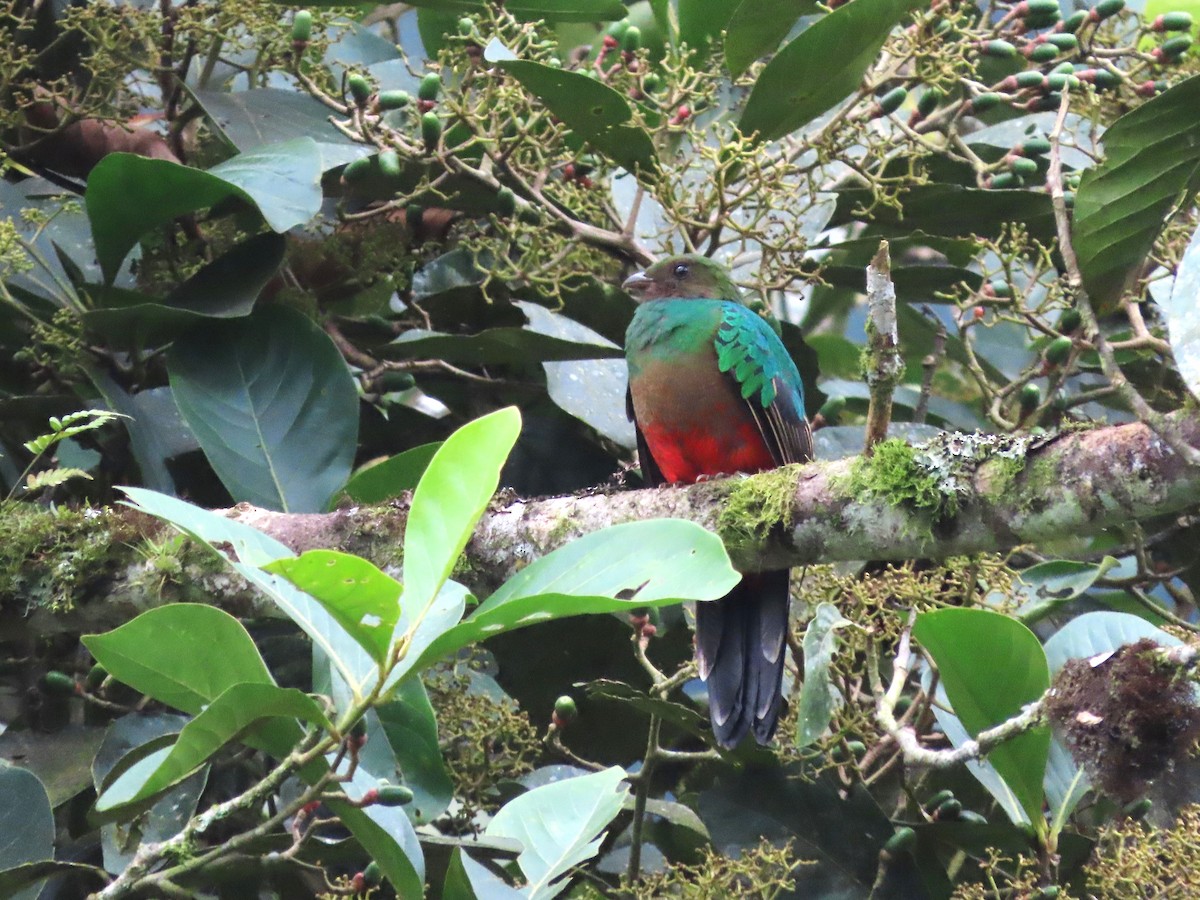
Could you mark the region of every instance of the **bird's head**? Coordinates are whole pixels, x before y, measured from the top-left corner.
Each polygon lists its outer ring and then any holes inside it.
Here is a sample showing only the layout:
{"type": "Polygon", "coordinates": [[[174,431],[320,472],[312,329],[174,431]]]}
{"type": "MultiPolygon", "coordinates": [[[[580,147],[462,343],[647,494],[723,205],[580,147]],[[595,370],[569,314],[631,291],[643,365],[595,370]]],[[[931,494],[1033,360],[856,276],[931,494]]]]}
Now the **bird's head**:
{"type": "Polygon", "coordinates": [[[639,302],[657,299],[684,298],[717,299],[743,302],[742,294],[734,284],[727,269],[715,260],[693,254],[687,254],[662,259],[643,271],[635,273],[625,280],[622,287],[639,302]]]}

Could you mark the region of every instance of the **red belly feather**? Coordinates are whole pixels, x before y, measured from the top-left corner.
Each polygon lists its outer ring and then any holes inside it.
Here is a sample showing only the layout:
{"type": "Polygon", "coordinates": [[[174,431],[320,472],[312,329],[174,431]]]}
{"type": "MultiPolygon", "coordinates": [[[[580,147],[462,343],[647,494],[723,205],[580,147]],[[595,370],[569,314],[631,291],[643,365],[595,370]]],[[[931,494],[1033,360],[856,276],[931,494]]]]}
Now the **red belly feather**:
{"type": "Polygon", "coordinates": [[[716,430],[707,432],[698,430],[679,431],[647,424],[642,429],[645,440],[654,459],[666,480],[672,483],[694,483],[702,476],[712,476],[737,473],[754,473],[775,467],[775,462],[753,422],[741,421],[731,430],[726,423],[713,423],[716,430]]]}

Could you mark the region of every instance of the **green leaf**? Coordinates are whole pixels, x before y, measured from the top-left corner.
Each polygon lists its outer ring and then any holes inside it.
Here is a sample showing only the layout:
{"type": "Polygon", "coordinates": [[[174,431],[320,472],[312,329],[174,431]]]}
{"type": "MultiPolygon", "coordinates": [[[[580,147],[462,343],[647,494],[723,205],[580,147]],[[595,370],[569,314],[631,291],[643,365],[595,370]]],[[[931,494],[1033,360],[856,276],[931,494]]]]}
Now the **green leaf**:
{"type": "Polygon", "coordinates": [[[488,48],[487,58],[500,68],[514,76],[528,91],[538,97],[553,114],[597,150],[630,172],[641,171],[648,175],[657,171],[657,159],[652,141],[646,131],[631,122],[632,113],[627,99],[614,89],[581,73],[552,67],[531,61],[497,57],[498,52],[507,52],[494,41],[488,48]]]}
{"type": "Polygon", "coordinates": [[[443,889],[443,900],[521,900],[527,895],[510,886],[484,866],[476,862],[459,847],[456,847],[452,854],[443,889]]]}
{"type": "Polygon", "coordinates": [[[368,561],[357,556],[330,550],[313,550],[295,558],[282,558],[264,566],[265,571],[281,575],[324,607],[338,622],[377,662],[382,664],[387,658],[395,626],[400,616],[401,584],[368,561]]]}
{"type": "Polygon", "coordinates": [[[725,45],[726,66],[734,77],[741,75],[755,60],[775,50],[801,16],[817,12],[817,0],[741,0],[728,24],[725,45]]]}
{"type": "Polygon", "coordinates": [[[424,686],[419,678],[409,678],[402,682],[390,702],[377,707],[368,716],[368,743],[360,753],[364,764],[374,775],[378,773],[370,758],[371,749],[385,748],[393,766],[398,768],[404,784],[414,792],[414,800],[403,808],[414,824],[425,824],[435,819],[445,811],[453,797],[454,787],[447,772],[439,739],[437,720],[424,686]]]}
{"type": "Polygon", "coordinates": [[[1056,674],[1070,658],[1088,658],[1113,651],[1122,646],[1147,638],[1164,647],[1181,646],[1183,642],[1175,636],[1156,627],[1138,616],[1116,612],[1099,611],[1084,614],[1072,619],[1046,641],[1044,650],[1052,673],[1056,674]]]}
{"type": "Polygon", "coordinates": [[[884,42],[894,27],[916,3],[912,0],[853,0],[820,19],[783,48],[764,68],[751,91],[738,127],[746,135],[757,134],[760,141],[774,141],[802,127],[843,100],[858,88],[865,72],[875,60],[884,42]]]}
{"type": "Polygon", "coordinates": [[[713,740],[711,728],[703,717],[693,708],[673,701],[651,696],[644,691],[623,682],[607,679],[599,679],[585,684],[588,699],[598,698],[616,703],[637,710],[647,717],[654,715],[686,732],[711,744],[713,740]]]}
{"type": "Polygon", "coordinates": [[[664,519],[615,525],[582,537],[532,563],[502,585],[470,617],[435,640],[421,657],[421,664],[428,664],[473,642],[531,624],[581,614],[627,611],[633,608],[663,606],[687,600],[715,600],[724,596],[741,579],[730,563],[720,538],[690,521],[664,519]]]}
{"type": "Polygon", "coordinates": [[[354,382],[339,352],[327,335],[299,311],[273,305],[237,322],[207,322],[181,336],[168,355],[168,371],[177,404],[233,499],[284,512],[322,512],[349,475],[357,442],[358,402],[354,382]]]}
{"type": "Polygon", "coordinates": [[[448,334],[417,329],[407,332],[377,351],[377,356],[386,359],[440,359],[457,364],[484,365],[502,364],[517,365],[547,361],[613,358],[624,357],[621,348],[602,343],[566,340],[521,327],[496,327],[473,334],[448,334]]]}
{"type": "Polygon", "coordinates": [[[442,446],[442,442],[431,442],[408,450],[356,472],[347,483],[344,490],[349,497],[358,503],[379,503],[399,496],[406,491],[414,490],[437,450],[442,446]]]}
{"type": "MultiPolygon", "coordinates": [[[[626,15],[626,10],[620,0],[507,0],[504,7],[506,12],[523,21],[539,19],[552,23],[559,22],[591,22],[619,20],[626,15]]],[[[409,4],[419,8],[429,8],[445,13],[481,13],[487,6],[486,0],[416,0],[409,4]]]]}
{"type": "Polygon", "coordinates": [[[693,63],[707,58],[710,45],[728,25],[740,0],[679,0],[678,7],[679,41],[687,45],[693,52],[693,63]]]}
{"type": "MultiPolygon", "coordinates": [[[[1026,626],[1007,616],[983,609],[942,609],[919,614],[912,633],[935,659],[942,683],[955,712],[972,737],[1020,713],[1022,707],[1040,698],[1050,685],[1049,670],[1040,642],[1026,626]]],[[[1042,823],[1043,784],[1050,739],[1050,728],[1043,726],[1031,730],[995,748],[987,757],[1011,789],[1032,823],[1042,823]]]]}
{"type": "Polygon", "coordinates": [[[85,876],[90,878],[100,888],[110,881],[108,874],[101,868],[81,863],[69,862],[47,859],[36,862],[19,865],[0,871],[0,895],[13,900],[32,900],[40,895],[38,890],[22,891],[24,887],[37,884],[49,878],[60,875],[77,877],[82,881],[85,876]]]}
{"type": "Polygon", "coordinates": [[[96,801],[96,810],[103,811],[131,804],[150,797],[182,780],[227,744],[236,739],[264,719],[278,718],[301,719],[332,732],[333,726],[320,707],[311,697],[293,688],[280,688],[273,684],[243,683],[230,686],[192,720],[185,725],[167,754],[149,774],[129,769],[110,784],[96,801]]]}
{"type": "Polygon", "coordinates": [[[239,151],[243,152],[305,136],[314,140],[321,155],[322,169],[328,169],[369,154],[368,148],[351,140],[330,123],[328,108],[306,93],[276,88],[267,88],[235,92],[213,91],[195,91],[193,95],[218,131],[239,151]]]}
{"type": "Polygon", "coordinates": [[[90,173],[85,201],[100,264],[107,284],[113,281],[122,261],[143,235],[167,224],[178,217],[234,197],[257,207],[274,230],[282,232],[308,221],[320,209],[320,154],[313,140],[304,138],[244,153],[206,172],[172,162],[124,153],[109,153],[90,173]]]}
{"type": "MultiPolygon", "coordinates": [[[[22,865],[52,859],[54,855],[55,827],[54,817],[45,788],[33,773],[0,760],[0,870],[9,870],[22,865]]],[[[34,888],[14,893],[5,892],[4,896],[20,900],[32,900],[38,896],[38,890],[34,888]]]]}
{"type": "Polygon", "coordinates": [[[1193,234],[1179,265],[1169,300],[1163,306],[1169,331],[1171,349],[1181,376],[1194,397],[1200,398],[1200,305],[1196,302],[1200,294],[1200,229],[1193,234]]]}
{"type": "Polygon", "coordinates": [[[405,532],[403,570],[403,606],[415,614],[432,601],[449,575],[487,504],[497,489],[500,471],[519,434],[521,423],[520,412],[514,407],[507,407],[466,424],[451,435],[436,452],[414,493],[405,532]]]}
{"type": "Polygon", "coordinates": [[[575,866],[583,864],[595,856],[599,848],[602,832],[621,810],[629,788],[621,783],[627,774],[621,767],[614,766],[601,772],[568,779],[536,788],[512,800],[500,809],[484,831],[488,837],[508,837],[520,841],[524,849],[516,861],[529,882],[522,892],[531,900],[555,897],[565,886],[565,882],[554,883],[575,866]]]}
{"type": "Polygon", "coordinates": [[[1052,560],[1035,565],[1019,573],[1022,591],[1027,598],[1018,611],[1018,618],[1029,625],[1050,614],[1058,608],[1083,594],[1103,575],[1118,564],[1117,560],[1107,555],[1098,564],[1086,563],[1069,560],[1052,560]]]}
{"type": "Polygon", "coordinates": [[[803,641],[804,659],[804,679],[799,705],[796,740],[798,747],[804,747],[818,740],[825,731],[833,715],[835,696],[830,677],[830,671],[837,642],[836,630],[850,624],[831,603],[823,602],[817,608],[806,629],[803,641]]]}
{"type": "Polygon", "coordinates": [[[1200,76],[1186,79],[1119,118],[1104,132],[1105,161],[1084,173],[1075,200],[1072,238],[1087,292],[1101,315],[1112,309],[1132,276],[1141,268],[1164,224],[1165,218],[1184,193],[1195,189],[1200,156],[1200,122],[1194,114],[1200,99],[1200,76]]]}
{"type": "Polygon", "coordinates": [[[199,604],[172,604],[149,610],[116,629],[103,634],[83,636],[83,643],[101,665],[118,680],[176,709],[195,715],[229,688],[239,683],[274,684],[272,679],[252,639],[238,620],[218,608],[199,604]]]}
{"type": "Polygon", "coordinates": [[[286,546],[252,527],[157,492],[128,487],[123,489],[139,509],[170,522],[182,531],[205,543],[224,561],[272,600],[304,631],[335,666],[353,693],[366,690],[378,673],[378,667],[371,658],[321,605],[281,577],[266,572],[261,567],[278,559],[296,556],[286,546]],[[233,553],[217,551],[214,544],[228,544],[233,553]]]}

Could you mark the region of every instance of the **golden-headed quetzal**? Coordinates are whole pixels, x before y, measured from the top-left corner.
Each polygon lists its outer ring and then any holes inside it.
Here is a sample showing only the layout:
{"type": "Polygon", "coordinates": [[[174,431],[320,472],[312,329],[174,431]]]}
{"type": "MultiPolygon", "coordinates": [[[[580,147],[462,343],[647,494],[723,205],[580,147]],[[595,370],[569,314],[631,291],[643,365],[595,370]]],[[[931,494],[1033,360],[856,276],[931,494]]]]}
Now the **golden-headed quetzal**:
{"type": "MultiPolygon", "coordinates": [[[[628,412],[635,424],[641,470],[647,484],[688,483],[723,474],[752,473],[812,458],[812,435],[804,413],[803,385],[795,364],[768,322],[748,308],[724,267],[705,257],[686,255],[662,260],[626,280],[623,287],[640,302],[625,336],[629,375],[628,412]]],[[[788,570],[748,574],[724,599],[696,604],[696,649],[700,673],[707,684],[712,725],[719,744],[731,749],[751,730],[759,743],[767,743],[774,734],[779,712],[789,610],[788,570]]]]}

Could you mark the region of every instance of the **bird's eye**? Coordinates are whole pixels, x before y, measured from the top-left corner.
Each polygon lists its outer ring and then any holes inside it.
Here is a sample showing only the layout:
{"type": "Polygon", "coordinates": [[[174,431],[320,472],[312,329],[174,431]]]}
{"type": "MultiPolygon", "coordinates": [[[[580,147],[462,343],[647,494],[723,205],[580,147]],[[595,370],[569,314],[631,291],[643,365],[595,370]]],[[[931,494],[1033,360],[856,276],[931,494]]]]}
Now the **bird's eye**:
{"type": "Polygon", "coordinates": [[[673,271],[676,278],[683,278],[687,276],[689,272],[689,268],[686,264],[680,263],[675,266],[673,271]]]}

